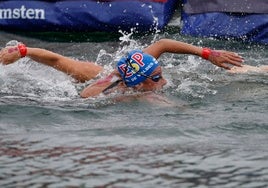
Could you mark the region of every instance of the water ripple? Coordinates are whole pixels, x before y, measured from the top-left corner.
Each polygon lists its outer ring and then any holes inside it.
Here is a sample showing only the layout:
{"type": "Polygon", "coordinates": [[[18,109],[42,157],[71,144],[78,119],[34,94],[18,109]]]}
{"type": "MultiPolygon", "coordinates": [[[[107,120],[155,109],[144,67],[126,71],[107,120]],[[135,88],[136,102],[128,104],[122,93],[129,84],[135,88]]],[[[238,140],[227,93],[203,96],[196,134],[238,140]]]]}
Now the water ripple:
{"type": "Polygon", "coordinates": [[[35,141],[31,142],[23,140],[12,141],[1,139],[1,148],[0,152],[1,160],[6,162],[1,164],[1,186],[6,187],[63,187],[70,186],[77,187],[82,186],[89,187],[146,187],[153,184],[157,187],[174,187],[178,186],[187,187],[198,187],[202,186],[209,187],[267,187],[268,167],[263,165],[268,156],[253,157],[234,154],[232,150],[216,150],[212,148],[205,150],[201,150],[195,147],[174,145],[153,145],[149,146],[143,145],[123,146],[125,145],[85,146],[63,146],[47,147],[43,149],[40,148],[41,141],[35,141]]]}

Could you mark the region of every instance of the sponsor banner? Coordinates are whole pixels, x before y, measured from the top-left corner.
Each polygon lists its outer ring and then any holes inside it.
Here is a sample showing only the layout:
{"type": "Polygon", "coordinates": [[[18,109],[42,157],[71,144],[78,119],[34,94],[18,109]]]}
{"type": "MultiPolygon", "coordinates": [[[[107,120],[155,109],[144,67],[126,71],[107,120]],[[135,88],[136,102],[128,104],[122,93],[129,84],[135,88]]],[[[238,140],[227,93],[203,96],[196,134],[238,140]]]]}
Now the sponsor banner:
{"type": "Polygon", "coordinates": [[[148,1],[123,0],[105,1],[87,0],[83,1],[79,0],[51,1],[29,1],[23,0],[13,1],[0,1],[0,25],[3,30],[38,31],[106,31],[114,32],[119,30],[128,31],[133,28],[137,31],[152,31],[156,29],[162,29],[169,21],[175,9],[176,0],[154,0],[148,1]]]}

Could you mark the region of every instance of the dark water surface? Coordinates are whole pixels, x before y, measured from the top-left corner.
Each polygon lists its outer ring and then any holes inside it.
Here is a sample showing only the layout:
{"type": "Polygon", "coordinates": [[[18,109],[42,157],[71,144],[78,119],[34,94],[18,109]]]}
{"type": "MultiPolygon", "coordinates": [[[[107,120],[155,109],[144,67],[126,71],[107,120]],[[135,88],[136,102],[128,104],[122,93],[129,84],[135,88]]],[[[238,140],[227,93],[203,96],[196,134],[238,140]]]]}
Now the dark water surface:
{"type": "MultiPolygon", "coordinates": [[[[50,68],[25,58],[9,66],[0,66],[0,187],[7,187],[161,187],[183,187],[264,188],[268,187],[268,85],[267,74],[255,74],[231,75],[195,56],[165,54],[160,59],[164,67],[164,75],[168,80],[168,84],[160,95],[171,100],[174,106],[164,106],[137,101],[116,103],[111,98],[83,99],[79,98],[79,91],[87,84],[77,84],[69,77],[50,68]]],[[[118,41],[88,42],[59,42],[47,41],[0,32],[0,46],[13,39],[22,41],[29,46],[46,48],[64,55],[79,59],[96,61],[108,68],[113,66],[116,60],[128,50],[134,48],[141,48],[159,38],[166,37],[218,49],[226,49],[238,52],[245,58],[245,63],[252,65],[268,64],[267,46],[261,46],[230,41],[223,41],[208,39],[194,39],[176,34],[161,33],[154,36],[145,36],[139,39],[124,35],[118,41]]]]}

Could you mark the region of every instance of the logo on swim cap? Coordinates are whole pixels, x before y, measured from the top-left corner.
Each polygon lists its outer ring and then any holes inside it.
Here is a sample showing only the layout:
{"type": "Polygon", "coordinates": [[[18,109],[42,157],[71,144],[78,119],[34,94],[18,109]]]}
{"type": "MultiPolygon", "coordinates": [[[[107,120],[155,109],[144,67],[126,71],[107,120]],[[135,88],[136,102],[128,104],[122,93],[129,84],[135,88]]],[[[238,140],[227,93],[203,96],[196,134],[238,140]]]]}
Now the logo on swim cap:
{"type": "Polygon", "coordinates": [[[134,50],[130,52],[129,52],[127,56],[120,59],[117,64],[117,68],[123,80],[128,87],[134,86],[146,80],[148,78],[144,75],[150,76],[151,74],[159,65],[156,59],[150,55],[142,52],[141,50],[134,50]]]}

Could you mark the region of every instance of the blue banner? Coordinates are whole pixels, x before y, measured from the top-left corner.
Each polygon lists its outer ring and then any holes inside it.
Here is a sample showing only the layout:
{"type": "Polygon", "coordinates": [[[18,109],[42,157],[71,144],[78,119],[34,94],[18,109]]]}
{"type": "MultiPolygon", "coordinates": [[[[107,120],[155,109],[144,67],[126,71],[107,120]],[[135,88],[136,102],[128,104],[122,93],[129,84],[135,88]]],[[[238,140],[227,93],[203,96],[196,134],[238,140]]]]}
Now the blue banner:
{"type": "Polygon", "coordinates": [[[132,0],[120,1],[122,0],[106,1],[87,0],[83,1],[79,0],[51,1],[28,1],[24,0],[16,1],[0,1],[0,26],[2,30],[23,31],[95,31],[116,32],[120,29],[124,31],[129,31],[132,27],[137,31],[152,31],[156,29],[162,29],[167,24],[171,17],[175,8],[176,0],[158,0],[144,1],[132,0]]]}
{"type": "Polygon", "coordinates": [[[217,1],[207,0],[202,2],[195,0],[184,0],[184,9],[182,14],[182,18],[183,26],[181,32],[186,35],[197,36],[211,37],[222,38],[232,38],[240,40],[247,42],[251,42],[264,44],[268,44],[268,1],[254,1],[254,6],[242,10],[240,9],[246,6],[241,5],[242,1],[239,1],[241,6],[236,5],[238,1],[233,1],[229,0],[228,6],[225,4],[226,7],[224,8],[225,12],[223,10],[219,10],[220,12],[215,11],[215,7],[217,8],[221,7],[221,3],[227,3],[224,1],[217,1]]]}

